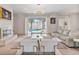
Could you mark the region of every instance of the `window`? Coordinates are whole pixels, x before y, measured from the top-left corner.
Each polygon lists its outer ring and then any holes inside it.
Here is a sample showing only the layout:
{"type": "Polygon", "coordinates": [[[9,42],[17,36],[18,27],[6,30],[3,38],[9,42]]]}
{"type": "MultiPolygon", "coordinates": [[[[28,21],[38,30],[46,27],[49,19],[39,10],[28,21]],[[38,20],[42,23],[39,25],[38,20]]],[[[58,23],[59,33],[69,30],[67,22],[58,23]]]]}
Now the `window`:
{"type": "Polygon", "coordinates": [[[28,36],[32,36],[30,37],[34,36],[32,37],[37,36],[35,37],[39,36],[43,36],[41,35],[44,34],[46,29],[46,23],[45,18],[32,18],[28,19],[29,21],[28,20],[29,25],[28,23],[29,28],[28,26],[29,30],[28,28],[28,36]]]}

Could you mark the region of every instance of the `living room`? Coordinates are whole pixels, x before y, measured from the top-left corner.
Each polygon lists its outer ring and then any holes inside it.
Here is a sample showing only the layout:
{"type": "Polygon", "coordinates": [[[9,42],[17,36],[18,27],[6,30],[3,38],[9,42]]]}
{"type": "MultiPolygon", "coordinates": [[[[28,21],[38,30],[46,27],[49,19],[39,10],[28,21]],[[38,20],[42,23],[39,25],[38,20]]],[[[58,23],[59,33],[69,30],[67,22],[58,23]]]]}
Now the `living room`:
{"type": "Polygon", "coordinates": [[[0,51],[0,55],[19,55],[17,54],[22,55],[78,55],[79,53],[79,43],[78,45],[79,41],[79,29],[78,25],[79,19],[79,5],[77,4],[1,4],[0,7],[0,48],[1,46],[0,51]],[[11,52],[8,52],[9,51],[11,52]]]}

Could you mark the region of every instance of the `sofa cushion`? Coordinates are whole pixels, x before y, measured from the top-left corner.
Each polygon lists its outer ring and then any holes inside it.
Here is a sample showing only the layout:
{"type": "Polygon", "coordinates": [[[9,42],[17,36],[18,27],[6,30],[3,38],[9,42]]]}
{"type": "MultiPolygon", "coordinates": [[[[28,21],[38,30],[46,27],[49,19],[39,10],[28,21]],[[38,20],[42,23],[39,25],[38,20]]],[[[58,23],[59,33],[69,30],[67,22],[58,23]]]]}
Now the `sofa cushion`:
{"type": "Polygon", "coordinates": [[[70,31],[68,30],[64,30],[63,33],[64,35],[68,36],[70,31]]]}
{"type": "Polygon", "coordinates": [[[71,32],[69,35],[70,37],[75,38],[79,38],[79,31],[74,31],[76,32],[71,32]]]}

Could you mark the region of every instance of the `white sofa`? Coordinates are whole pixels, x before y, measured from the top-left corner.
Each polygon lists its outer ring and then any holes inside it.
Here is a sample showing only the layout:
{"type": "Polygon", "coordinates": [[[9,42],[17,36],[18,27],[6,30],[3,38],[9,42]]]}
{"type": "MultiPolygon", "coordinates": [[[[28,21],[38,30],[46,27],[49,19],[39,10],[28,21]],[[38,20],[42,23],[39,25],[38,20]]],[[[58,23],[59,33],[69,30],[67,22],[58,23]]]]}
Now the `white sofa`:
{"type": "Polygon", "coordinates": [[[23,46],[19,43],[21,42],[16,40],[18,40],[21,39],[16,36],[18,35],[15,35],[6,40],[4,39],[0,40],[0,55],[19,55],[23,53],[23,46]]]}
{"type": "Polygon", "coordinates": [[[63,43],[65,43],[67,46],[72,47],[79,47],[79,44],[74,45],[75,43],[74,44],[74,39],[79,39],[79,31],[74,31],[76,32],[70,32],[69,36],[64,36],[65,40],[64,38],[63,43]]]}
{"type": "Polygon", "coordinates": [[[42,51],[47,52],[53,52],[54,48],[53,40],[47,39],[43,40],[41,40],[41,45],[44,46],[44,50],[42,51]]]}
{"type": "Polygon", "coordinates": [[[59,43],[56,47],[55,45],[55,54],[58,55],[79,55],[79,48],[70,48],[64,44],[63,43],[59,43]]]}
{"type": "MultiPolygon", "coordinates": [[[[57,30],[59,31],[57,32],[55,37],[57,37],[63,41],[63,43],[70,47],[74,47],[77,47],[75,46],[74,46],[74,42],[73,39],[79,39],[79,31],[72,31],[65,29],[61,30],[57,30]]],[[[79,44],[77,44],[77,45],[78,48],[79,44]]]]}
{"type": "Polygon", "coordinates": [[[41,46],[45,47],[42,49],[44,53],[45,52],[54,52],[54,48],[60,41],[61,43],[61,40],[57,38],[54,38],[50,39],[43,39],[39,42],[41,42],[41,46]]]}
{"type": "Polygon", "coordinates": [[[36,52],[36,47],[34,46],[37,46],[37,40],[33,39],[35,40],[31,39],[23,39],[25,40],[21,41],[21,45],[25,46],[24,47],[24,52],[36,52]]]}

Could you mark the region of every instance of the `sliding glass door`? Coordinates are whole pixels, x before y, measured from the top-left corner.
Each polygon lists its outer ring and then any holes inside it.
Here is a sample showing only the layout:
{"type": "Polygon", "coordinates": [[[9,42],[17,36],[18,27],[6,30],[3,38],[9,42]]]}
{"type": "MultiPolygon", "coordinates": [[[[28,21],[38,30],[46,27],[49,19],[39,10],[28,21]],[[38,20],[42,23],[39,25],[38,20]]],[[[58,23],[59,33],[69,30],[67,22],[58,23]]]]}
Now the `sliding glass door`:
{"type": "Polygon", "coordinates": [[[44,30],[46,29],[45,25],[46,27],[46,23],[45,18],[30,18],[29,21],[29,26],[28,35],[29,35],[33,38],[42,37],[42,34],[44,34],[44,30]]]}

